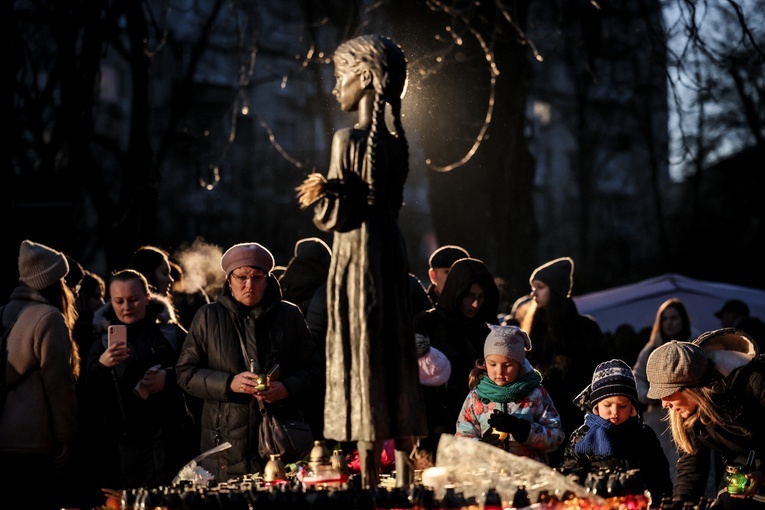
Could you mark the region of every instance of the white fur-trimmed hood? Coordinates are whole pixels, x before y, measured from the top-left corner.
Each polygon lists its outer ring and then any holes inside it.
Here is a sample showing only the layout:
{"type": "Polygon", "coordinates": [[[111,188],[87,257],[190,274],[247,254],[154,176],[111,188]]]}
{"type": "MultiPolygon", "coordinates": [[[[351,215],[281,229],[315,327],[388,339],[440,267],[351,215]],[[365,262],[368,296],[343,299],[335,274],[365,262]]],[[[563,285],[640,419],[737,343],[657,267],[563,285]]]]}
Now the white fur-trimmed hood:
{"type": "Polygon", "coordinates": [[[707,352],[707,357],[713,361],[721,374],[726,377],[736,369],[747,364],[759,356],[757,345],[751,337],[743,331],[735,328],[724,328],[707,332],[698,337],[694,342],[707,352]]]}
{"type": "MultiPolygon", "coordinates": [[[[157,323],[164,324],[177,324],[177,317],[172,302],[167,298],[151,292],[149,302],[146,313],[147,317],[154,316],[157,323]]],[[[112,306],[111,301],[108,301],[94,313],[93,322],[93,326],[98,333],[103,333],[110,324],[117,318],[112,306]]]]}

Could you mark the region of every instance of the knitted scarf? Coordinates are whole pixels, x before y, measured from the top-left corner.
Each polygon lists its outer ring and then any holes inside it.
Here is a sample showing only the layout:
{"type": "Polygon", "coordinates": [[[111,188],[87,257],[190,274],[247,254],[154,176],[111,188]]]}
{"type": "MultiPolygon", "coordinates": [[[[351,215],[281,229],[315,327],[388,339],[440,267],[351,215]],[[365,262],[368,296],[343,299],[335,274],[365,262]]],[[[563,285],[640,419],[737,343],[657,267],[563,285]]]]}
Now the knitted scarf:
{"type": "Polygon", "coordinates": [[[609,432],[617,426],[593,413],[587,413],[585,417],[585,423],[589,428],[585,435],[575,446],[575,453],[582,455],[609,457],[613,455],[613,447],[609,432]]]}
{"type": "Polygon", "coordinates": [[[490,402],[502,403],[515,402],[524,398],[542,383],[542,375],[536,370],[532,370],[509,384],[504,386],[499,386],[495,383],[487,376],[482,378],[476,388],[477,395],[486,405],[490,402]]]}

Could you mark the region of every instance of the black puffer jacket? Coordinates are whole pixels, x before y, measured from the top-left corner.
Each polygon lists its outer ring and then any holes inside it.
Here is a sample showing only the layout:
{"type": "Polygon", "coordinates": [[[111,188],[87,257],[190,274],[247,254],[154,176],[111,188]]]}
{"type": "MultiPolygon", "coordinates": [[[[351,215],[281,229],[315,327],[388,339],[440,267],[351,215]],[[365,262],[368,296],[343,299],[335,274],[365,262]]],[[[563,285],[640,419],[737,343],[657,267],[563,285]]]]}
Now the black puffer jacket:
{"type": "Polygon", "coordinates": [[[280,366],[280,381],[287,387],[290,397],[277,405],[284,408],[295,408],[295,401],[321,378],[323,367],[302,314],[295,304],[282,301],[278,281],[270,274],[264,297],[260,305],[253,308],[244,307],[233,299],[227,282],[217,301],[201,308],[191,326],[176,367],[179,385],[192,395],[203,399],[201,450],[203,452],[228,441],[231,447],[209,458],[210,462],[202,464],[219,481],[259,471],[264,462],[258,455],[258,427],[260,420],[259,408],[255,397],[229,392],[229,384],[234,375],[249,369],[249,360],[245,358],[240,341],[240,331],[249,356],[256,356],[260,367],[267,371],[277,362],[280,366]]]}
{"type": "Polygon", "coordinates": [[[145,470],[139,473],[127,471],[121,473],[118,480],[110,480],[105,463],[98,474],[106,478],[106,482],[117,488],[169,483],[184,465],[199,454],[194,410],[198,409],[198,402],[186,398],[178,385],[173,371],[186,331],[178,324],[170,302],[164,297],[152,293],[144,318],[126,326],[130,358],[112,369],[102,365],[99,360],[108,345],[108,326],[120,324],[110,300],[94,313],[93,324],[96,335],[87,357],[82,432],[90,439],[89,443],[104,451],[111,445],[119,443],[131,446],[122,448],[119,455],[123,465],[153,458],[137,445],[151,445],[155,458],[155,471],[145,470]],[[166,372],[164,390],[144,400],[136,396],[133,390],[149,368],[159,364],[166,372]],[[163,441],[153,440],[160,433],[163,441]]]}

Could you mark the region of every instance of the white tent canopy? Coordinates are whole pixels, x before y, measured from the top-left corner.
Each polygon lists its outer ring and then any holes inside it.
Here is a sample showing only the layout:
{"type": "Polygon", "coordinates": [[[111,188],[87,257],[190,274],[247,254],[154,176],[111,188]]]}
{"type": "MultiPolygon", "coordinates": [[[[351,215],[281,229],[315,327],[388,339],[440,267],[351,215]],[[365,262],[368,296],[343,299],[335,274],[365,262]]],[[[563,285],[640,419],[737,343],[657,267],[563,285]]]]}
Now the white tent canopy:
{"type": "Polygon", "coordinates": [[[722,327],[719,320],[714,314],[727,300],[738,299],[749,305],[750,315],[765,318],[765,291],[763,290],[716,282],[697,280],[676,274],[665,274],[635,283],[573,297],[580,314],[586,314],[595,318],[604,332],[614,332],[619,325],[630,324],[638,331],[643,328],[652,326],[659,306],[668,299],[676,297],[682,301],[688,311],[692,326],[700,333],[722,327]]]}

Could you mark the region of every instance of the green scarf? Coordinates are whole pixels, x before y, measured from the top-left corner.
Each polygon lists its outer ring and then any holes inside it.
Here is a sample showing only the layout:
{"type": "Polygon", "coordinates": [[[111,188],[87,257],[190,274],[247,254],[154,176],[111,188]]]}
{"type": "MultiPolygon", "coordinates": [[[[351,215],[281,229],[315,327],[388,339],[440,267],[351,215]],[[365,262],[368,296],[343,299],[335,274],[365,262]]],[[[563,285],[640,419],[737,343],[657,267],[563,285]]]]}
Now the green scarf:
{"type": "Polygon", "coordinates": [[[487,376],[483,377],[476,388],[476,393],[485,405],[490,402],[505,403],[518,401],[524,398],[542,383],[542,375],[535,369],[527,373],[506,386],[499,386],[495,383],[487,376]]]}

